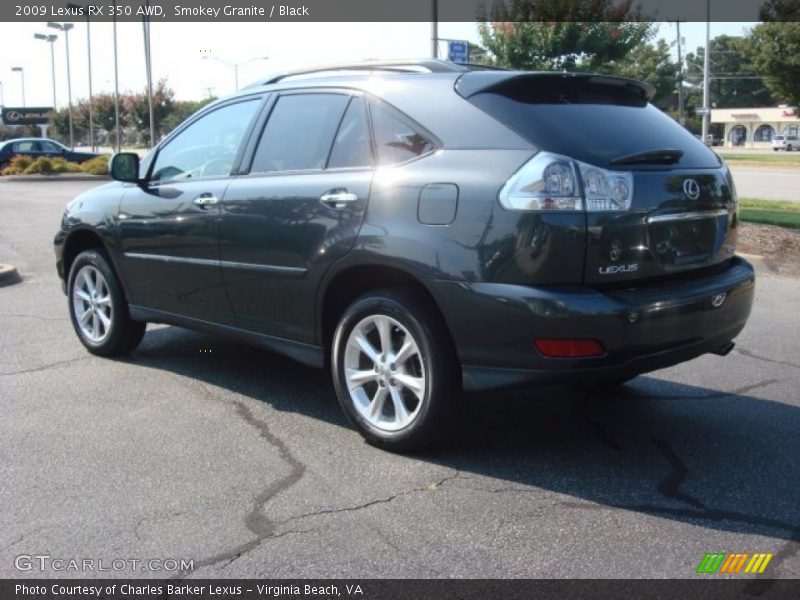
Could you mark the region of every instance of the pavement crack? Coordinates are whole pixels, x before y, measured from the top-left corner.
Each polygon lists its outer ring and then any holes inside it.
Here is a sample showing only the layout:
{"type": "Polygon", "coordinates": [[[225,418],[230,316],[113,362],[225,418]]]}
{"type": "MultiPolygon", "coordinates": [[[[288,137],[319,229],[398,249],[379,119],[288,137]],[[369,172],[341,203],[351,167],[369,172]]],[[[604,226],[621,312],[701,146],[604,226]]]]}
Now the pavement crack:
{"type": "Polygon", "coordinates": [[[7,372],[0,372],[0,377],[7,376],[12,376],[39,372],[58,367],[86,360],[91,358],[91,356],[84,356],[76,358],[53,362],[42,366],[33,368],[7,372]]]}
{"type": "Polygon", "coordinates": [[[680,486],[686,481],[689,471],[685,464],[677,455],[666,440],[653,439],[652,442],[668,462],[672,470],[662,482],[658,484],[657,490],[664,496],[668,497],[701,509],[708,509],[701,501],[690,495],[684,492],[680,491],[680,486]]]}
{"type": "MultiPolygon", "coordinates": [[[[245,554],[255,549],[265,540],[281,537],[289,532],[276,532],[277,525],[262,512],[268,502],[298,482],[305,473],[306,467],[291,451],[285,442],[271,432],[267,424],[254,416],[251,410],[244,402],[236,401],[233,404],[237,414],[243,421],[257,430],[262,438],[278,451],[279,456],[289,467],[289,473],[265,487],[254,499],[251,511],[244,517],[244,525],[255,537],[247,542],[233,548],[194,563],[195,570],[202,567],[211,566],[224,562],[228,565],[245,554]]],[[[183,577],[189,574],[182,572],[179,577],[183,577]]]]}
{"type": "Polygon", "coordinates": [[[783,380],[777,379],[767,379],[757,383],[744,386],[738,388],[724,395],[742,395],[756,390],[767,386],[772,384],[781,382],[783,380]]]}
{"type": "Polygon", "coordinates": [[[736,348],[735,351],[740,354],[749,358],[775,364],[792,367],[800,369],[800,364],[774,359],[757,354],[741,348],[736,348]]]}
{"type": "Polygon", "coordinates": [[[0,552],[4,552],[10,549],[24,540],[26,536],[23,534],[9,544],[0,549],[0,552]]]}
{"type": "Polygon", "coordinates": [[[47,322],[50,321],[70,321],[69,317],[48,317],[40,315],[30,314],[19,313],[15,314],[0,314],[0,318],[25,318],[34,319],[47,322]]]}
{"type": "Polygon", "coordinates": [[[392,502],[399,498],[406,496],[423,492],[429,492],[437,490],[446,483],[460,476],[460,471],[456,471],[455,473],[426,486],[402,491],[384,498],[376,499],[356,505],[352,506],[319,510],[291,517],[281,522],[282,524],[319,516],[325,516],[351,512],[356,512],[364,510],[377,505],[387,504],[392,502]]]}
{"type": "Polygon", "coordinates": [[[575,414],[590,426],[594,431],[595,436],[600,443],[610,449],[617,451],[622,451],[623,447],[614,440],[602,423],[593,418],[588,412],[590,399],[591,395],[587,393],[583,395],[573,406],[575,414]]]}

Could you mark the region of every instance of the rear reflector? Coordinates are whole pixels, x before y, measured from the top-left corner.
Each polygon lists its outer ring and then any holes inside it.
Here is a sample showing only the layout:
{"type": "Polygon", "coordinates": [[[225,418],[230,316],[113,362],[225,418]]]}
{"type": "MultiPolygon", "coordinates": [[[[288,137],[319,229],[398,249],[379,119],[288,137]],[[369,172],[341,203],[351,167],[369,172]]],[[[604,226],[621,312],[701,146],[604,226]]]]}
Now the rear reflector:
{"type": "Polygon", "coordinates": [[[600,343],[594,340],[584,339],[540,339],[535,341],[536,348],[542,355],[552,358],[567,358],[590,357],[601,356],[605,354],[605,349],[600,343]]]}

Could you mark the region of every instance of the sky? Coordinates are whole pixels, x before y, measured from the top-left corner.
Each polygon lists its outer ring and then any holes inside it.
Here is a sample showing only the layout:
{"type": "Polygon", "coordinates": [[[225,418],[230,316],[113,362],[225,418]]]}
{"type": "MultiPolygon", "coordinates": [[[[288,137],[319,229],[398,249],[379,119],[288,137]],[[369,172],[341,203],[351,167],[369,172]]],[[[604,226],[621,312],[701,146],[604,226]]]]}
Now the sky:
{"type": "MultiPolygon", "coordinates": [[[[337,62],[370,59],[419,58],[431,56],[431,24],[426,23],[184,23],[152,23],[151,40],[154,81],[165,77],[179,99],[199,99],[208,95],[224,96],[235,91],[233,63],[238,63],[240,88],[272,73],[295,68],[337,62]],[[217,59],[202,58],[209,53],[217,59]]],[[[66,52],[63,33],[46,27],[44,23],[0,23],[0,103],[10,106],[22,106],[22,77],[12,67],[23,67],[26,106],[52,106],[53,98],[49,42],[34,39],[34,33],[56,33],[59,37],[55,44],[56,94],[59,107],[67,104],[66,52]]],[[[120,91],[143,90],[146,84],[141,23],[118,23],[118,35],[120,91]]],[[[111,22],[91,23],[93,93],[113,92],[113,35],[111,22]]],[[[69,34],[71,83],[73,102],[88,95],[87,24],[78,21],[69,34]]],[[[439,37],[480,42],[475,23],[460,22],[439,24],[439,37]]],[[[704,45],[706,23],[682,23],[681,30],[687,52],[704,45]]],[[[722,34],[740,35],[755,23],[711,23],[711,37],[722,34]]],[[[673,43],[676,37],[674,25],[661,23],[657,35],[673,43]]],[[[446,44],[442,42],[440,52],[446,53],[446,44]]]]}

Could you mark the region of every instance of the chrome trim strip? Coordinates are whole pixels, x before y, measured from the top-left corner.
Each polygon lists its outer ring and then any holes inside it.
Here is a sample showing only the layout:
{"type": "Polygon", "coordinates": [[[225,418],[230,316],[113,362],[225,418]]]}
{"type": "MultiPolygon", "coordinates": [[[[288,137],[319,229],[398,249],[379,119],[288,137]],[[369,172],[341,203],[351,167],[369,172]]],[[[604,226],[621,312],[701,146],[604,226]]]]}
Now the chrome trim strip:
{"type": "Polygon", "coordinates": [[[201,266],[212,266],[224,268],[257,271],[281,274],[292,276],[304,276],[308,269],[303,268],[272,265],[264,265],[231,261],[225,261],[173,256],[142,253],[127,252],[123,255],[128,258],[151,260],[170,263],[189,264],[201,266]]]}
{"type": "Polygon", "coordinates": [[[651,216],[647,216],[647,224],[654,223],[688,220],[696,220],[710,218],[715,218],[728,215],[728,209],[718,209],[711,211],[698,211],[677,213],[651,216]]]}

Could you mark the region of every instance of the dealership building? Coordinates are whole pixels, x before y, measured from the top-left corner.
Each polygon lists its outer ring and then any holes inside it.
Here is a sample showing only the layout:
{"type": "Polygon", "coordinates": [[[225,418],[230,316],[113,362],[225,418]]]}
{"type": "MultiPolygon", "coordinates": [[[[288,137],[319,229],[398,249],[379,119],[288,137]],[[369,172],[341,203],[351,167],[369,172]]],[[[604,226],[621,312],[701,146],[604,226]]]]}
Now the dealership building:
{"type": "Polygon", "coordinates": [[[711,123],[724,124],[724,138],[725,146],[770,147],[774,135],[800,135],[800,118],[798,109],[786,106],[772,108],[745,108],[711,109],[711,123]]]}

